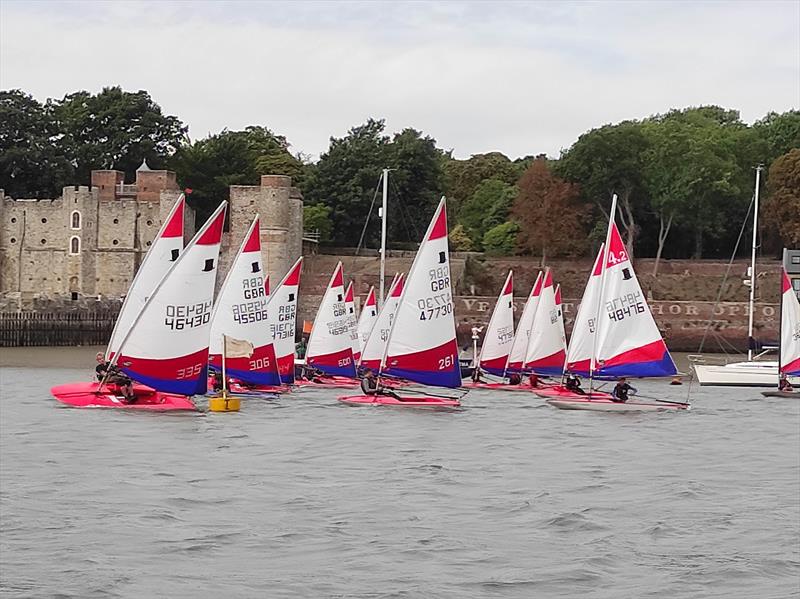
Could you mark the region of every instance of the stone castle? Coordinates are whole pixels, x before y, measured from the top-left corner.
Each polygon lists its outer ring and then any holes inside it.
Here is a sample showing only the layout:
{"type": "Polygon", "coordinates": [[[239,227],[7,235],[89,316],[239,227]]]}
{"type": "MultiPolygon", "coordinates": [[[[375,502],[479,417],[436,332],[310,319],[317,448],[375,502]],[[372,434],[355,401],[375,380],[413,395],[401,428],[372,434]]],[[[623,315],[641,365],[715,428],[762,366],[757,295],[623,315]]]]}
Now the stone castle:
{"type": "MultiPolygon", "coordinates": [[[[136,271],[170,209],[181,194],[174,171],[149,169],[144,162],[137,172],[135,184],[125,184],[123,172],[111,170],[99,170],[91,172],[91,186],[65,187],[61,197],[50,200],[12,199],[0,191],[0,295],[5,303],[14,302],[21,308],[34,301],[55,300],[117,299],[125,295],[136,271]]],[[[223,238],[220,272],[224,275],[254,216],[260,214],[262,248],[265,267],[275,285],[302,252],[303,202],[299,190],[291,186],[291,178],[279,175],[265,175],[258,186],[231,186],[229,201],[229,230],[223,238]]],[[[185,242],[195,233],[194,212],[187,206],[185,217],[185,242]]]]}

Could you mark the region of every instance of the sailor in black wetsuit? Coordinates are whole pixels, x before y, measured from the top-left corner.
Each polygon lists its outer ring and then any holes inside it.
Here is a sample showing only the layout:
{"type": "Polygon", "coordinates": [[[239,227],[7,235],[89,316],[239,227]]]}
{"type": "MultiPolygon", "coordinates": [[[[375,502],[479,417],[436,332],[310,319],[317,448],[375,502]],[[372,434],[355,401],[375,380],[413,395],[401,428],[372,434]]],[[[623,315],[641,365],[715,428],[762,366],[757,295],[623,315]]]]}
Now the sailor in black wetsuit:
{"type": "Polygon", "coordinates": [[[133,403],[136,399],[133,389],[132,380],[126,375],[119,370],[116,366],[105,360],[105,356],[101,351],[96,354],[97,367],[95,367],[97,380],[101,382],[105,381],[108,384],[113,384],[117,386],[123,394],[128,403],[133,403]]]}
{"type": "Polygon", "coordinates": [[[571,392],[576,394],[585,395],[585,391],[581,387],[580,380],[575,374],[568,374],[565,382],[565,386],[567,390],[571,392]]]}
{"type": "Polygon", "coordinates": [[[630,392],[637,393],[636,389],[627,383],[625,377],[619,379],[612,392],[612,401],[617,402],[626,402],[629,398],[628,396],[630,392]]]}
{"type": "Polygon", "coordinates": [[[392,397],[402,401],[402,398],[392,391],[378,384],[378,381],[371,369],[366,369],[364,376],[361,380],[361,390],[366,395],[380,395],[392,397]]]}

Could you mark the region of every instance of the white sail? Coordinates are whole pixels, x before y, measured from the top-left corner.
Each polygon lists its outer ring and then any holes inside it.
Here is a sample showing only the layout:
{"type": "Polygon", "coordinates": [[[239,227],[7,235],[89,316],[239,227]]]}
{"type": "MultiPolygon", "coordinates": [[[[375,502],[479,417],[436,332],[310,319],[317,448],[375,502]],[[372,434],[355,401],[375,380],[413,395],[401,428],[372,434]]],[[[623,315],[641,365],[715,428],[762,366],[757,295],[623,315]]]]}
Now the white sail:
{"type": "Polygon", "coordinates": [[[358,365],[360,361],[361,353],[373,329],[378,318],[378,312],[374,287],[371,287],[367,295],[358,320],[357,329],[357,333],[359,344],[359,349],[358,354],[353,357],[358,365]]]}
{"type": "Polygon", "coordinates": [[[151,244],[128,290],[106,350],[106,359],[110,360],[117,351],[122,340],[128,333],[132,324],[144,306],[153,290],[176,260],[183,248],[185,199],[182,193],[173,206],[151,244]]]}
{"type": "Polygon", "coordinates": [[[425,384],[452,388],[461,386],[461,380],[451,283],[445,199],[442,198],[420,246],[408,275],[391,330],[382,367],[383,373],[425,384]]]}
{"type": "Polygon", "coordinates": [[[259,219],[256,217],[247,232],[220,290],[213,313],[210,338],[210,364],[217,369],[222,368],[223,336],[252,343],[252,355],[228,359],[226,365],[226,375],[248,383],[260,385],[276,385],[280,383],[272,336],[268,326],[268,310],[261,251],[259,219]]]}
{"type": "Polygon", "coordinates": [[[602,244],[591,271],[584,293],[575,318],[567,354],[567,371],[584,376],[589,376],[590,365],[596,327],[596,311],[601,282],[602,264],[605,244],[602,244]]]}
{"type": "Polygon", "coordinates": [[[126,337],[122,339],[115,361],[132,378],[157,390],[186,395],[200,394],[206,392],[206,381],[211,317],[214,301],[214,290],[226,205],[224,201],[197,234],[156,287],[133,323],[126,337]]]}
{"type": "Polygon", "coordinates": [[[543,276],[540,271],[530,293],[517,326],[517,330],[512,345],[506,370],[507,373],[521,372],[523,368],[532,327],[540,296],[543,276]]]}
{"type": "Polygon", "coordinates": [[[336,267],[320,304],[313,326],[306,352],[306,363],[330,375],[336,375],[347,376],[355,378],[356,374],[346,308],[344,298],[344,291],[342,265],[340,261],[336,267]]]}
{"type": "Polygon", "coordinates": [[[500,376],[504,375],[514,337],[513,304],[513,272],[509,271],[498,298],[484,336],[479,360],[480,368],[485,371],[500,376]]]}

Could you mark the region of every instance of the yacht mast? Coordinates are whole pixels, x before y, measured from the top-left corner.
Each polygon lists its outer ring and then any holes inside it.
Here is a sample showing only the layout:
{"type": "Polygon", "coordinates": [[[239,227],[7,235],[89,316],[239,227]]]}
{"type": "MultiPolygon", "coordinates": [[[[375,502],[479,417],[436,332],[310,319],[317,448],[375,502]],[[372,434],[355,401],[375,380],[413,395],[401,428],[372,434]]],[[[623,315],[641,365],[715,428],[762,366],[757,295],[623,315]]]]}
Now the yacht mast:
{"type": "Polygon", "coordinates": [[[388,185],[388,174],[390,169],[383,169],[383,175],[382,206],[380,214],[381,218],[381,238],[380,261],[380,278],[378,306],[382,307],[384,303],[384,289],[386,250],[387,224],[387,207],[388,185]]]}
{"type": "Polygon", "coordinates": [[[760,174],[764,166],[758,165],[756,169],[754,204],[754,214],[751,258],[750,275],[749,314],[748,321],[748,361],[752,361],[754,341],[753,337],[754,305],[756,282],[756,256],[757,244],[758,222],[759,200],[760,174]]]}

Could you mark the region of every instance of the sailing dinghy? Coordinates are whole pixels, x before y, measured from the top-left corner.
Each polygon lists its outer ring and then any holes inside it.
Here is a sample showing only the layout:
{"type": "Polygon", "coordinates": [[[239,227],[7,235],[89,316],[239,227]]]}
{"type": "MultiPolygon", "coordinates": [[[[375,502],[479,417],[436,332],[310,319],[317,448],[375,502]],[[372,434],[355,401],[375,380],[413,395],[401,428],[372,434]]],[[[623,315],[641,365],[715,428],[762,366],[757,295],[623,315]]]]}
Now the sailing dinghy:
{"type": "Polygon", "coordinates": [[[137,383],[133,388],[136,401],[128,403],[102,382],[73,383],[52,387],[51,392],[58,401],[76,407],[101,407],[163,411],[170,410],[197,410],[189,396],[206,392],[211,311],[214,303],[214,288],[226,206],[224,201],[174,262],[161,280],[149,293],[148,298],[121,339],[111,362],[137,383]]]}
{"type": "MultiPolygon", "coordinates": [[[[606,242],[601,262],[599,293],[594,306],[587,306],[588,311],[594,308],[594,323],[588,372],[590,379],[617,379],[623,377],[670,377],[677,374],[677,370],[647,304],[614,220],[616,200],[614,196],[606,242]]],[[[602,397],[592,390],[586,395],[573,394],[563,388],[558,387],[550,390],[536,390],[537,395],[548,398],[549,404],[562,409],[602,411],[645,411],[684,410],[690,407],[686,403],[655,400],[654,402],[632,399],[625,402],[618,402],[609,397],[602,397]]]]}
{"type": "Polygon", "coordinates": [[[273,340],[279,374],[282,384],[292,384],[295,379],[295,349],[297,300],[302,268],[303,260],[301,256],[289,270],[270,296],[269,303],[267,307],[268,317],[268,326],[273,340]]]}
{"type": "Polygon", "coordinates": [[[354,355],[355,363],[359,364],[362,352],[373,329],[378,318],[378,312],[374,287],[371,287],[367,295],[359,317],[356,332],[358,340],[358,353],[354,355]]]}
{"type": "Polygon", "coordinates": [[[268,326],[268,303],[261,250],[259,218],[256,217],[249,228],[235,257],[220,290],[212,316],[211,324],[209,365],[218,373],[222,368],[223,337],[247,341],[252,345],[252,352],[250,356],[226,357],[226,376],[233,379],[237,393],[259,393],[280,391],[281,380],[278,370],[273,338],[268,326]]]}
{"type": "Polygon", "coordinates": [[[306,352],[306,364],[311,368],[316,369],[329,376],[318,381],[303,381],[301,385],[309,385],[327,387],[357,386],[356,371],[353,354],[348,315],[346,308],[342,263],[338,262],[335,268],[321,302],[314,321],[306,352]]]}
{"type": "MultiPolygon", "coordinates": [[[[800,303],[785,269],[782,269],[782,289],[780,347],[779,357],[780,365],[780,376],[789,377],[800,377],[800,303]]],[[[761,392],[763,396],[770,397],[800,398],[800,391],[778,390],[761,392]]]]}
{"type": "Polygon", "coordinates": [[[363,347],[359,365],[361,370],[371,369],[376,372],[380,369],[381,361],[384,356],[389,335],[398,305],[403,291],[404,279],[404,274],[396,274],[389,288],[388,296],[378,314],[376,321],[368,338],[363,347]]]}
{"type": "MultiPolygon", "coordinates": [[[[483,372],[500,377],[504,377],[514,339],[513,302],[513,272],[509,271],[497,300],[485,333],[478,361],[478,366],[483,372]]],[[[464,387],[518,392],[522,391],[529,392],[531,388],[520,385],[512,385],[502,382],[480,382],[471,381],[463,383],[464,387]]]]}
{"type": "MultiPolygon", "coordinates": [[[[450,274],[445,199],[442,198],[420,246],[405,282],[389,333],[385,351],[380,368],[380,376],[388,375],[431,386],[457,388],[461,386],[461,381],[450,274]]],[[[339,401],[353,405],[387,405],[401,407],[459,407],[459,399],[434,397],[429,395],[397,398],[383,395],[340,396],[339,401]]]]}
{"type": "Polygon", "coordinates": [[[350,338],[353,357],[353,363],[357,364],[361,353],[359,336],[358,331],[358,320],[356,315],[353,282],[350,280],[345,292],[345,307],[348,330],[348,334],[350,338]]]}
{"type": "Polygon", "coordinates": [[[566,343],[560,306],[557,302],[551,270],[547,268],[545,273],[538,304],[532,324],[530,337],[524,363],[524,370],[545,376],[561,376],[566,358],[566,343]]]}
{"type": "Polygon", "coordinates": [[[504,376],[514,373],[522,374],[528,345],[530,339],[533,322],[539,302],[542,285],[542,273],[539,272],[530,293],[517,326],[517,330],[512,342],[507,364],[505,370],[504,376]]]}

